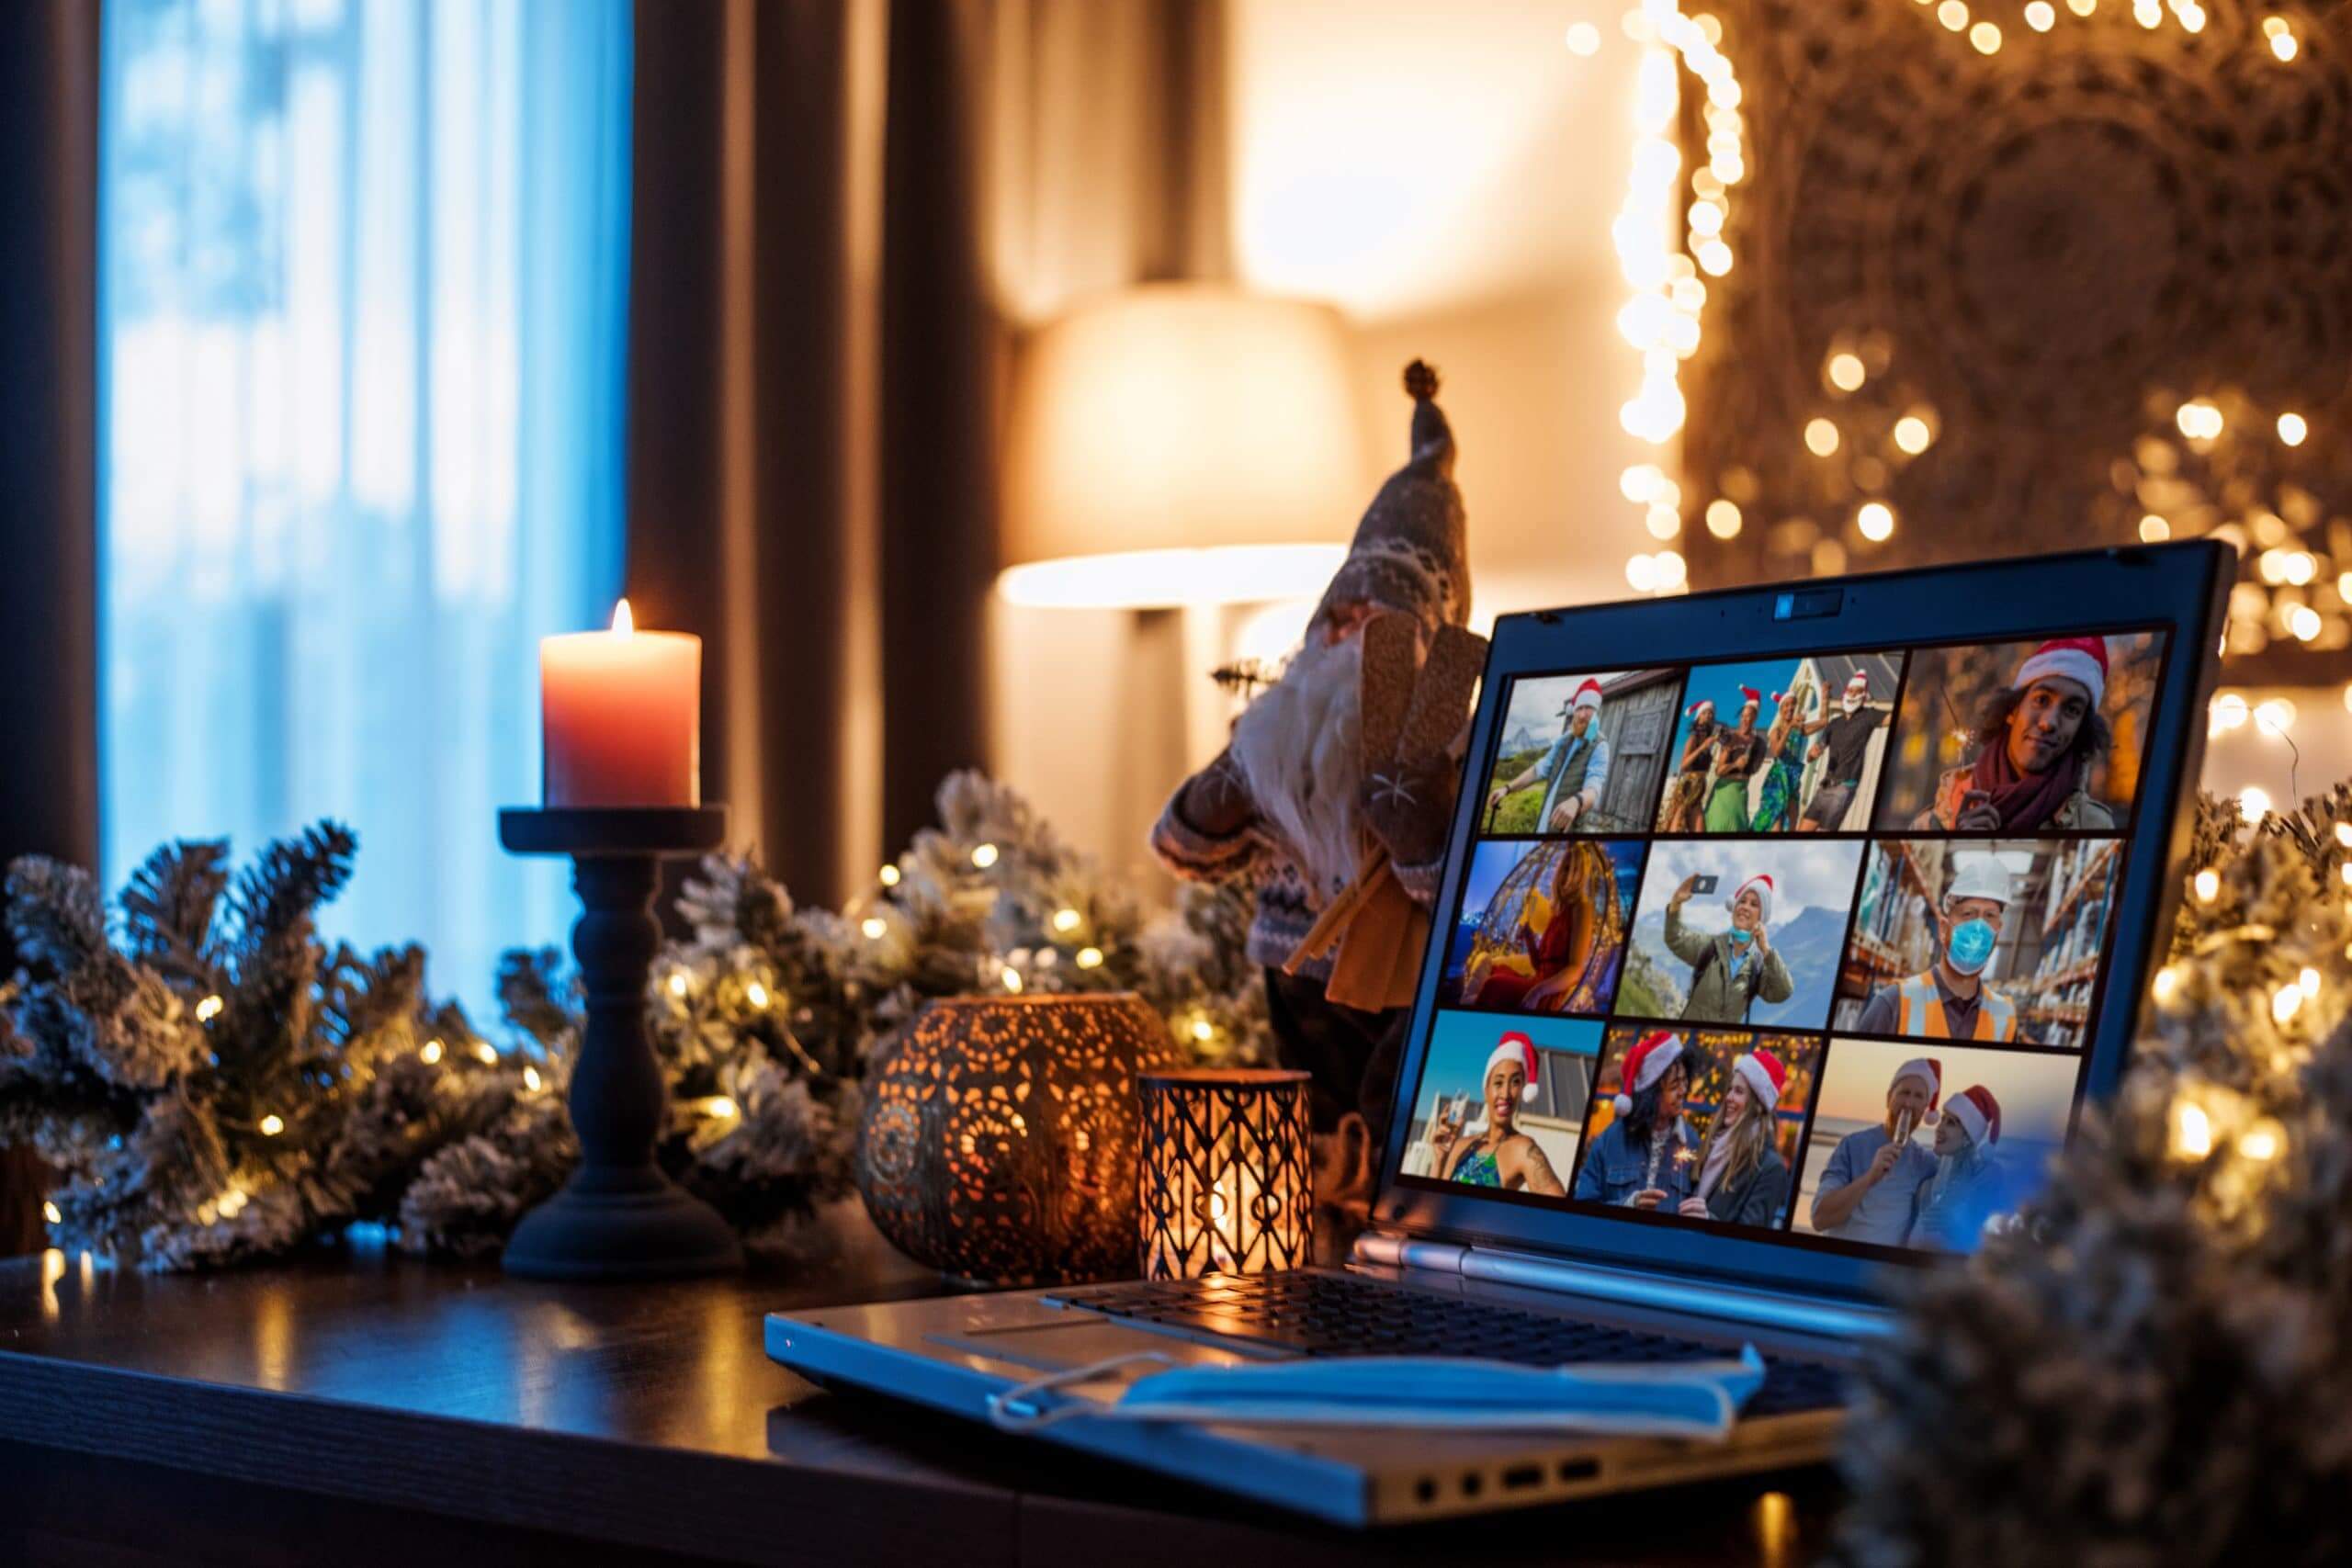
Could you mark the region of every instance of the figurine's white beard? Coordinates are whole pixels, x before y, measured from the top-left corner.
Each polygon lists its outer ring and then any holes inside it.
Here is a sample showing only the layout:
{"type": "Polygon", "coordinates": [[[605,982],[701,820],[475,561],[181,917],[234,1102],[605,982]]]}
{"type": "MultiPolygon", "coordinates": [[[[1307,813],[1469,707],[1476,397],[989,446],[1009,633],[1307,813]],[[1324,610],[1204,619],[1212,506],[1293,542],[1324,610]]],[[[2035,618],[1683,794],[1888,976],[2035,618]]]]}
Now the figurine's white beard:
{"type": "Polygon", "coordinates": [[[1276,684],[1260,694],[1236,723],[1231,750],[1255,805],[1306,881],[1317,907],[1353,879],[1362,851],[1356,807],[1362,781],[1360,691],[1361,639],[1352,636],[1331,645],[1312,635],[1276,684]]]}

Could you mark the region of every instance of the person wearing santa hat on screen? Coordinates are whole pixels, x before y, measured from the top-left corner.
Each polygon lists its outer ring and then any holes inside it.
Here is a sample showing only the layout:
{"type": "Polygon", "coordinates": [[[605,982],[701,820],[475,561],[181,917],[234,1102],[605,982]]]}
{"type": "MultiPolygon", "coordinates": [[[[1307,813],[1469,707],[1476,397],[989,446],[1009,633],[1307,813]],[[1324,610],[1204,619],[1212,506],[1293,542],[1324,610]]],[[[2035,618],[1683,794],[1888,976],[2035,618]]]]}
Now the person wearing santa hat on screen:
{"type": "Polygon", "coordinates": [[[1686,876],[1668,901],[1663,939],[1670,953],[1692,968],[1680,1017],[1686,1021],[1722,1023],[1743,1023],[1757,997],[1771,1004],[1786,1001],[1793,993],[1793,981],[1783,957],[1770,943],[1768,931],[1775,888],[1770,875],[1758,873],[1738,885],[1726,901],[1732,918],[1729,930],[1716,934],[1694,930],[1683,921],[1681,908],[1696,890],[1697,875],[1686,876]]]}
{"type": "Polygon", "coordinates": [[[1710,1123],[1696,1163],[1698,1176],[1692,1194],[1679,1204],[1678,1212],[1684,1216],[1759,1227],[1776,1226],[1790,1192],[1790,1170],[1777,1145],[1778,1111],[1788,1076],[1786,1067],[1772,1050],[1758,1048],[1736,1059],[1732,1079],[1710,1123]]]}
{"type": "Polygon", "coordinates": [[[1535,761],[1510,781],[1497,784],[1488,796],[1489,829],[1494,826],[1493,818],[1509,795],[1540,779],[1549,781],[1537,818],[1541,831],[1570,831],[1579,818],[1598,805],[1606,785],[1611,761],[1610,746],[1596,726],[1604,697],[1599,679],[1588,677],[1578,682],[1559,712],[1565,723],[1561,733],[1535,761]]]}
{"type": "Polygon", "coordinates": [[[1434,1117],[1429,1134],[1433,1155],[1432,1168],[1439,1178],[1477,1186],[1530,1191],[1549,1196],[1566,1196],[1566,1190],[1534,1139],[1515,1128],[1521,1104],[1532,1101],[1538,1092],[1538,1065],[1535,1047],[1525,1032],[1512,1032],[1503,1034],[1487,1060],[1482,1086],[1486,1114],[1482,1130],[1468,1137],[1458,1115],[1434,1117]]]}
{"type": "Polygon", "coordinates": [[[1712,773],[1713,780],[1705,803],[1703,827],[1707,832],[1736,832],[1748,830],[1750,817],[1747,799],[1748,782],[1765,759],[1765,737],[1755,728],[1763,700],[1761,692],[1743,685],[1739,688],[1743,700],[1736,726],[1719,732],[1713,742],[1712,773]]]}
{"type": "Polygon", "coordinates": [[[1941,1087],[1941,1065],[1935,1058],[1914,1058],[1900,1066],[1889,1084],[1884,1122],[1850,1134],[1838,1143],[1820,1176],[1811,1210],[1811,1224],[1817,1233],[1844,1239],[1889,1246],[1902,1246],[1911,1229],[1917,1190],[1938,1171],[1938,1158],[1913,1142],[1912,1132],[1936,1112],[1941,1087]]]}
{"type": "Polygon", "coordinates": [[[1715,705],[1711,699],[1700,698],[1685,710],[1691,722],[1678,761],[1676,776],[1667,793],[1658,825],[1660,832],[1696,832],[1702,827],[1707,775],[1713,753],[1713,743],[1722,728],[1715,718],[1715,705]]]}
{"type": "Polygon", "coordinates": [[[1584,1155],[1578,1168],[1574,1196],[1582,1201],[1677,1213],[1691,1192],[1694,1138],[1682,1111],[1687,1088],[1703,1058],[1689,1037],[1663,1030],[1644,1034],[1627,1053],[1620,1069],[1620,1090],[1613,1101],[1614,1117],[1584,1155]]]}
{"type": "Polygon", "coordinates": [[[1800,831],[1833,830],[1841,826],[1859,789],[1867,762],[1870,739],[1886,719],[1889,710],[1872,704],[1870,676],[1858,667],[1845,684],[1838,714],[1812,716],[1801,727],[1808,736],[1826,733],[1824,766],[1798,824],[1800,831]]]}
{"type": "Polygon", "coordinates": [[[2116,827],[2116,812],[2088,794],[2091,767],[2113,742],[2109,726],[2100,711],[2109,671],[2106,639],[2094,636],[2054,639],[2041,645],[2021,662],[2009,685],[1990,694],[1978,711],[1973,731],[1975,757],[1940,776],[1933,802],[1913,823],[1914,828],[1965,831],[2020,831],[2045,828],[2106,829],[2116,827]]]}
{"type": "Polygon", "coordinates": [[[1951,1098],[1946,1106],[1935,1137],[1936,1172],[1917,1190],[1916,1214],[1908,1239],[1912,1247],[1973,1251],[1988,1221],[2000,1207],[2002,1182],[1996,1157],[2001,1133],[2001,1109],[1989,1089],[1974,1085],[1951,1098]]]}

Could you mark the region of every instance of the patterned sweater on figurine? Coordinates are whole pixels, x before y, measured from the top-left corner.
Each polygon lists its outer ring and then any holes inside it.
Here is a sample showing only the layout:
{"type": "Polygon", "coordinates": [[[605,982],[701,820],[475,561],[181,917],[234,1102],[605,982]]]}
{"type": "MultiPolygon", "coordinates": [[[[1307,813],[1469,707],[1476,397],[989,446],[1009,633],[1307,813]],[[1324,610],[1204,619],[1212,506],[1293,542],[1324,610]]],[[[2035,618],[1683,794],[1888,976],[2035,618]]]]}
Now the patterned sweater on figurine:
{"type": "MultiPolygon", "coordinates": [[[[1182,789],[1167,803],[1150,835],[1153,852],[1171,874],[1187,880],[1215,882],[1247,876],[1254,881],[1256,908],[1246,947],[1249,960],[1264,967],[1282,968],[1312,927],[1318,912],[1306,882],[1286,852],[1255,821],[1229,836],[1216,837],[1201,832],[1183,818],[1178,807],[1182,789]]],[[[1417,903],[1428,908],[1433,902],[1442,873],[1442,860],[1419,865],[1393,867],[1399,883],[1417,903]]],[[[1299,966],[1299,976],[1323,981],[1330,973],[1334,955],[1329,952],[1299,966]]]]}

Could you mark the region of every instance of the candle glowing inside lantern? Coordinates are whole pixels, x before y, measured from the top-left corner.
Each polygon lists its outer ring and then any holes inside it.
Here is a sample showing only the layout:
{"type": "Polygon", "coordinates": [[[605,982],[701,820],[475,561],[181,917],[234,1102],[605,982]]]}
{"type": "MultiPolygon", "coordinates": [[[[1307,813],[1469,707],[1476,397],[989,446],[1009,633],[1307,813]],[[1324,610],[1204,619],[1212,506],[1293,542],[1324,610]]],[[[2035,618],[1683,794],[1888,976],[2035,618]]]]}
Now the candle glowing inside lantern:
{"type": "Polygon", "coordinates": [[[552,636],[541,639],[544,802],[548,807],[698,807],[700,638],[687,634],[636,631],[626,598],[616,604],[610,630],[552,636]]]}

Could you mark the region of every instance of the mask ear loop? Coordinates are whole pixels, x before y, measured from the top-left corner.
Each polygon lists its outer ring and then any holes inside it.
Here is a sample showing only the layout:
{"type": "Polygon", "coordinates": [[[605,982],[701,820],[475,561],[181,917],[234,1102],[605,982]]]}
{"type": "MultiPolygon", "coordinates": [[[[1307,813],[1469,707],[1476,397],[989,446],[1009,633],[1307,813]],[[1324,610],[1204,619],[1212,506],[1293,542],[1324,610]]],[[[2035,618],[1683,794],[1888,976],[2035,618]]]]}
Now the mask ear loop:
{"type": "Polygon", "coordinates": [[[1073,1416],[1104,1412],[1091,1401],[1071,1400],[1041,1405],[1039,1397],[1061,1388],[1091,1381],[1137,1362],[1152,1362],[1167,1368],[1176,1364],[1171,1357],[1157,1350],[1129,1353],[1050,1374],[987,1397],[986,1407],[989,1422],[999,1430],[1016,1434],[1033,1432],[1073,1416]]]}

